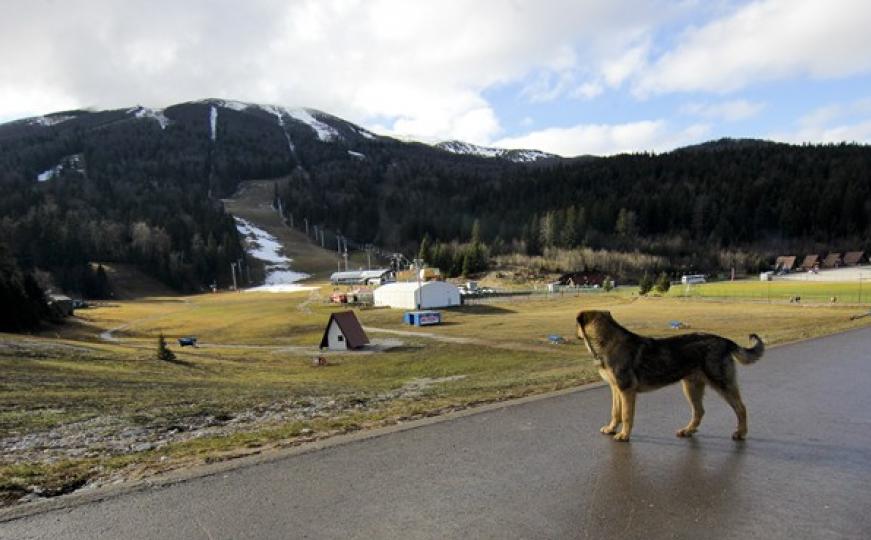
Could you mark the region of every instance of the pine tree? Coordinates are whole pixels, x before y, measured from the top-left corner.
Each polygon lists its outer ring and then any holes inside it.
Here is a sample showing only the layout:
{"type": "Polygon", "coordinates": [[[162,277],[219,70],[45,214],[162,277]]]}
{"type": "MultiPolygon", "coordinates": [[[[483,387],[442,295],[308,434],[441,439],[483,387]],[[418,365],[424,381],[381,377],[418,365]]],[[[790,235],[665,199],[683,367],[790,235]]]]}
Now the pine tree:
{"type": "Polygon", "coordinates": [[[421,242],[418,255],[418,258],[422,260],[424,264],[432,265],[434,263],[430,246],[429,236],[425,234],[421,242]]]}
{"type": "Polygon", "coordinates": [[[639,282],[639,295],[643,296],[649,293],[653,286],[653,282],[647,273],[645,273],[639,282]]]}
{"type": "Polygon", "coordinates": [[[157,357],[159,360],[171,362],[176,360],[176,356],[167,346],[163,333],[160,333],[158,340],[157,357]]]}
{"type": "Polygon", "coordinates": [[[669,290],[671,285],[668,275],[664,272],[662,272],[656,281],[654,287],[658,292],[662,294],[666,294],[669,290]]]}

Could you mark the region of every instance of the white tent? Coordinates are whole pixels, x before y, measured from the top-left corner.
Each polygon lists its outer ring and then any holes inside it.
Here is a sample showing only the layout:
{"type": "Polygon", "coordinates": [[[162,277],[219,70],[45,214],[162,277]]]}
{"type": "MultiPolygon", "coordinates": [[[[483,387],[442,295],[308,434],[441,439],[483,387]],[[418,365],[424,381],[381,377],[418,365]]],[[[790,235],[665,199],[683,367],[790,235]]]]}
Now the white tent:
{"type": "Polygon", "coordinates": [[[420,282],[399,282],[382,285],[373,291],[374,301],[375,306],[386,306],[396,308],[413,310],[418,309],[428,309],[460,305],[460,297],[459,290],[454,284],[438,281],[420,282]]]}

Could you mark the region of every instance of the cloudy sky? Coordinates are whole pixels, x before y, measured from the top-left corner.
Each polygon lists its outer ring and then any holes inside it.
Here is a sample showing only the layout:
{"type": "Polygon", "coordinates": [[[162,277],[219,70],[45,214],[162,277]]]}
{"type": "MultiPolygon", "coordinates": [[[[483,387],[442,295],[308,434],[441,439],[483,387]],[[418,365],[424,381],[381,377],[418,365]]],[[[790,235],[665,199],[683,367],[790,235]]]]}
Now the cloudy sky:
{"type": "Polygon", "coordinates": [[[189,0],[4,0],[0,24],[0,122],[71,108],[116,108],[140,104],[157,107],[206,97],[319,108],[384,134],[412,136],[426,140],[458,139],[484,145],[535,148],[565,155],[610,154],[625,151],[660,151],[724,136],[768,138],[793,142],[871,141],[871,2],[864,0],[636,0],[189,0]]]}

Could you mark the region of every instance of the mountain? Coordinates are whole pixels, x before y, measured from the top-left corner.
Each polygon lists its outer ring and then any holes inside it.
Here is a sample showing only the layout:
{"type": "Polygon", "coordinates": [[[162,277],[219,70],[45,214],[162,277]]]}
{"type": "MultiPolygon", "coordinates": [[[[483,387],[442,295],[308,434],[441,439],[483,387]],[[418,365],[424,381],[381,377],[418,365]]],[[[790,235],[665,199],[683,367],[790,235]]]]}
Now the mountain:
{"type": "MultiPolygon", "coordinates": [[[[46,270],[64,290],[86,291],[94,280],[92,261],[129,262],[180,290],[200,290],[215,281],[224,286],[230,281],[230,263],[244,256],[235,225],[221,203],[244,179],[276,179],[276,200],[298,227],[305,221],[356,241],[412,254],[426,235],[444,252],[476,239],[491,254],[516,251],[536,255],[548,248],[590,247],[655,253],[673,262],[687,257],[695,267],[712,268],[722,253],[743,250],[765,255],[779,249],[867,249],[871,220],[870,187],[871,149],[863,145],[792,145],[750,140],[720,140],[657,155],[641,154],[566,159],[536,151],[488,149],[452,140],[432,146],[380,136],[330,114],[315,110],[208,99],[156,109],[139,106],[105,111],[69,110],[0,125],[0,234],[23,271],[46,270]]],[[[451,264],[462,267],[462,256],[451,264]]]]}

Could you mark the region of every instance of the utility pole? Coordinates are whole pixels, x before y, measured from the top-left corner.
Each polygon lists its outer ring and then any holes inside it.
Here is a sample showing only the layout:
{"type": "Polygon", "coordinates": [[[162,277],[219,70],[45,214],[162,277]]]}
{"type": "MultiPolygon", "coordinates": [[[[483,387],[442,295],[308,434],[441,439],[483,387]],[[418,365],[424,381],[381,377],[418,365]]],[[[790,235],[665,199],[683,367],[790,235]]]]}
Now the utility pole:
{"type": "Polygon", "coordinates": [[[371,246],[367,245],[366,251],[367,255],[367,269],[371,271],[371,246]]]}
{"type": "Polygon", "coordinates": [[[321,229],[321,238],[320,236],[321,243],[321,247],[324,248],[325,248],[325,234],[323,226],[321,229]]]}
{"type": "Polygon", "coordinates": [[[859,276],[859,286],[858,299],[858,303],[861,304],[862,302],[862,274],[860,271],[859,276]]]}
{"type": "Polygon", "coordinates": [[[348,255],[347,246],[346,248],[343,255],[344,257],[345,267],[345,271],[348,271],[348,255]]]}
{"type": "Polygon", "coordinates": [[[289,214],[290,226],[292,228],[294,228],[294,223],[293,214],[291,213],[289,214]]]}
{"type": "Polygon", "coordinates": [[[233,291],[238,290],[236,277],[235,266],[236,263],[231,263],[231,268],[233,283],[233,291]]]}
{"type": "Polygon", "coordinates": [[[246,265],[246,268],[247,282],[250,286],[252,282],[250,272],[250,265],[246,265]]]}
{"type": "Polygon", "coordinates": [[[306,218],[304,218],[305,226],[305,231],[307,238],[309,235],[309,226],[308,219],[306,218]]]}

